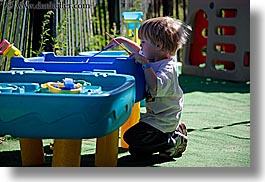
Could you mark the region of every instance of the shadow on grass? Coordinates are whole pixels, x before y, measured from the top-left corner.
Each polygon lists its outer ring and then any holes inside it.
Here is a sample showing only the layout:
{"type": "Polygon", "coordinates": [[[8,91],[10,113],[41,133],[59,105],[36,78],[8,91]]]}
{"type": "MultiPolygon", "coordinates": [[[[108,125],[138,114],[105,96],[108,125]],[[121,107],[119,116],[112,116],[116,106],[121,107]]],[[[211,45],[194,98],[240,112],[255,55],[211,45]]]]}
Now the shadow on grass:
{"type": "MultiPolygon", "coordinates": [[[[154,155],[144,159],[138,159],[134,158],[130,155],[119,157],[117,167],[145,167],[152,166],[156,164],[160,164],[166,162],[174,161],[174,159],[170,159],[162,158],[157,155],[154,155]]],[[[6,151],[0,152],[0,167],[22,167],[21,151],[19,150],[15,150],[13,151],[6,151]]],[[[81,167],[95,167],[95,154],[84,154],[86,155],[81,155],[81,159],[80,164],[81,167]]],[[[40,167],[51,167],[52,165],[52,152],[49,148],[49,145],[45,146],[44,145],[45,163],[41,166],[37,166],[40,167]]],[[[119,148],[119,153],[122,153],[128,150],[120,148],[119,148]]]]}
{"type": "MultiPolygon", "coordinates": [[[[117,167],[144,167],[153,166],[156,164],[160,164],[165,162],[176,161],[173,159],[162,158],[157,155],[154,155],[147,158],[141,159],[140,157],[139,159],[135,158],[130,155],[125,155],[127,156],[123,156],[118,159],[117,167]]],[[[88,154],[86,155],[82,155],[81,158],[81,167],[95,167],[94,162],[95,164],[95,155],[93,154],[88,154]]]]}
{"type": "Polygon", "coordinates": [[[157,164],[166,163],[164,162],[176,161],[173,159],[159,157],[158,153],[147,158],[138,158],[140,159],[135,158],[130,155],[127,155],[119,158],[118,161],[118,167],[144,167],[153,166],[157,164]]]}
{"type": "Polygon", "coordinates": [[[249,93],[250,91],[250,82],[238,82],[221,80],[204,77],[195,76],[189,75],[180,75],[179,78],[179,82],[184,92],[185,93],[194,92],[192,91],[212,92],[225,92],[230,93],[234,92],[245,93],[249,93]]]}
{"type": "Polygon", "coordinates": [[[0,152],[0,167],[21,167],[22,165],[21,158],[21,154],[20,150],[15,150],[13,151],[6,151],[0,152]]]}
{"type": "Polygon", "coordinates": [[[250,121],[241,121],[243,122],[231,123],[233,124],[221,125],[223,126],[219,125],[221,126],[208,127],[197,129],[187,129],[187,130],[189,133],[195,131],[201,131],[213,129],[221,129],[225,127],[240,125],[246,125],[250,126],[250,121]]]}

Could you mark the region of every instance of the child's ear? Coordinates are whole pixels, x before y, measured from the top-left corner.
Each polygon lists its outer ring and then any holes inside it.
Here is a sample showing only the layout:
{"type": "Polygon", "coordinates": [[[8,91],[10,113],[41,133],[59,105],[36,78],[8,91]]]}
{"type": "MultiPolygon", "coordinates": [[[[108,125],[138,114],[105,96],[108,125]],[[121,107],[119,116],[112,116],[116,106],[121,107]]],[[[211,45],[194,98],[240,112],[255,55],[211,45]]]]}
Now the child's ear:
{"type": "Polygon", "coordinates": [[[156,49],[157,47],[160,51],[162,48],[158,45],[156,45],[156,49]]]}

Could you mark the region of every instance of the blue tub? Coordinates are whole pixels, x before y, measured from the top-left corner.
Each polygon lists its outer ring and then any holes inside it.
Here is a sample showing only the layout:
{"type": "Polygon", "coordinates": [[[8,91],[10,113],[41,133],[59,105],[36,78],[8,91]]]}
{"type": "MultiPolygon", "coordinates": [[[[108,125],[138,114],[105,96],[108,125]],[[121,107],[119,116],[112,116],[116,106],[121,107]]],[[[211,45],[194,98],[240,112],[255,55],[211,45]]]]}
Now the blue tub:
{"type": "Polygon", "coordinates": [[[121,74],[131,75],[135,77],[136,89],[136,96],[135,103],[144,99],[145,87],[145,82],[144,73],[142,68],[140,64],[136,64],[134,59],[130,58],[126,55],[124,51],[105,51],[95,57],[91,57],[97,52],[91,51],[79,53],[82,56],[55,56],[53,52],[47,52],[41,53],[40,57],[25,58],[23,57],[12,57],[10,63],[11,69],[18,68],[33,68],[36,70],[41,70],[49,72],[74,72],[78,73],[83,72],[111,72],[121,74]]]}
{"type": "MultiPolygon", "coordinates": [[[[124,57],[128,58],[128,55],[126,51],[104,51],[102,52],[95,57],[99,57],[104,58],[109,57],[124,57]]],[[[83,52],[80,52],[79,55],[82,56],[86,56],[90,57],[99,52],[100,51],[87,51],[83,52]]]]}
{"type": "Polygon", "coordinates": [[[65,72],[57,73],[37,72],[27,71],[2,71],[0,74],[0,84],[17,85],[21,87],[27,88],[25,92],[0,92],[0,135],[10,134],[15,137],[26,138],[59,138],[70,139],[97,138],[111,133],[123,125],[129,117],[135,101],[135,80],[133,76],[120,74],[106,73],[67,73],[65,72]],[[85,93],[73,94],[66,94],[43,92],[38,92],[39,84],[55,81],[59,81],[65,78],[71,78],[75,80],[85,80],[95,86],[100,86],[101,92],[90,94],[85,93]]]}

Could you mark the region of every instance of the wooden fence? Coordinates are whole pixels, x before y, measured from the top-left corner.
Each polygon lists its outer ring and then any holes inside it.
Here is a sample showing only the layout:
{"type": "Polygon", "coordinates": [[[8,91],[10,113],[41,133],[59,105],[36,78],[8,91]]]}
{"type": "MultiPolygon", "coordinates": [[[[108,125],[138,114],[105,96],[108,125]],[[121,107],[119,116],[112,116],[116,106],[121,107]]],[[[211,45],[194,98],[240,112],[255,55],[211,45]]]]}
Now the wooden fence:
{"type": "MultiPolygon", "coordinates": [[[[0,41],[6,39],[21,51],[24,57],[31,57],[36,56],[43,51],[52,51],[59,55],[78,55],[79,52],[93,50],[100,50],[109,40],[103,33],[107,31],[114,35],[119,35],[123,26],[121,12],[126,11],[142,11],[148,13],[144,13],[143,20],[154,17],[167,15],[184,20],[186,15],[186,0],[98,0],[54,0],[50,1],[44,0],[0,0],[0,41]]],[[[1,70],[9,70],[8,60],[0,54],[0,60],[1,70]]]]}

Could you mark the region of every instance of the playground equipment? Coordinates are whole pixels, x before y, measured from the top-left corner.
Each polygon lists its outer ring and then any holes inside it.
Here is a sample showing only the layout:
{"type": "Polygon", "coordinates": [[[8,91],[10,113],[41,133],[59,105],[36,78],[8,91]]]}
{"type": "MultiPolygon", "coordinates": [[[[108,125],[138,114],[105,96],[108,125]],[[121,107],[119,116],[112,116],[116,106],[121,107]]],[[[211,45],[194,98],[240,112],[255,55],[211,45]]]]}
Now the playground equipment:
{"type": "Polygon", "coordinates": [[[39,57],[25,58],[21,56],[12,57],[10,64],[10,69],[25,69],[38,71],[55,72],[62,72],[85,73],[90,72],[109,73],[124,74],[134,76],[136,85],[136,97],[135,102],[138,102],[144,98],[145,87],[145,83],[144,74],[141,65],[135,64],[134,60],[127,55],[122,51],[111,51],[111,54],[108,50],[96,56],[92,56],[96,53],[92,52],[84,52],[80,54],[85,56],[57,56],[52,52],[45,52],[41,53],[39,57]]]}
{"type": "MultiPolygon", "coordinates": [[[[96,54],[88,56],[65,56],[57,57],[52,53],[42,53],[40,57],[25,58],[19,54],[13,54],[9,53],[10,64],[11,69],[23,74],[26,71],[35,71],[64,72],[82,72],[82,74],[89,73],[94,73],[106,75],[113,73],[131,75],[138,79],[135,81],[136,87],[134,92],[135,96],[134,102],[136,102],[131,110],[131,114],[133,117],[135,111],[140,114],[140,105],[138,110],[139,101],[144,98],[144,87],[145,83],[143,71],[140,65],[134,63],[134,59],[129,59],[128,55],[123,53],[118,53],[118,58],[115,52],[113,57],[113,55],[104,56],[96,54]]],[[[56,139],[54,149],[53,166],[79,166],[80,162],[80,153],[81,141],[78,139],[64,139],[66,137],[62,137],[63,139],[56,139]],[[68,157],[68,152],[73,150],[74,147],[75,152],[71,152],[72,156],[68,157]]],[[[97,138],[97,143],[95,163],[96,166],[117,166],[117,148],[112,146],[118,141],[118,130],[101,137],[97,138]],[[112,151],[106,154],[105,150],[112,151]]],[[[41,165],[43,162],[43,155],[41,152],[42,142],[34,138],[20,138],[20,143],[23,166],[41,165]],[[34,157],[30,157],[32,153],[35,153],[34,157]]],[[[51,82],[42,83],[42,92],[44,88],[55,94],[63,93],[66,94],[78,94],[83,91],[71,92],[74,90],[67,90],[63,89],[62,85],[51,82]],[[60,87],[59,91],[55,86],[60,87]]],[[[101,89],[105,89],[98,86],[92,88],[85,88],[88,90],[95,90],[101,93],[101,89]]],[[[127,122],[134,118],[130,116],[127,122]]],[[[14,91],[9,89],[9,93],[14,91]]],[[[7,49],[3,49],[2,53],[7,49]]],[[[90,91],[89,95],[91,95],[90,91]]]]}
{"type": "Polygon", "coordinates": [[[41,139],[48,138],[56,138],[55,143],[53,159],[53,166],[80,166],[81,139],[90,138],[98,138],[97,143],[95,163],[96,166],[116,166],[118,153],[118,132],[119,128],[130,116],[135,100],[135,80],[133,76],[121,74],[109,73],[71,73],[61,72],[53,73],[49,72],[14,70],[0,72],[0,86],[17,87],[23,88],[24,92],[18,92],[14,90],[0,93],[0,101],[1,105],[0,112],[0,135],[4,135],[9,134],[20,139],[22,162],[23,166],[31,166],[42,165],[44,162],[43,148],[41,139]],[[49,90],[45,87],[40,87],[41,85],[64,79],[64,86],[71,90],[73,85],[79,87],[82,85],[83,91],[68,93],[49,90]],[[98,91],[91,94],[88,87],[93,85],[102,87],[98,91]],[[98,151],[104,148],[104,151],[98,151]]]}
{"type": "Polygon", "coordinates": [[[123,20],[123,24],[124,22],[126,29],[125,27],[126,37],[129,38],[135,42],[139,44],[140,44],[140,41],[138,37],[138,30],[142,21],[143,12],[122,12],[123,20]]]}
{"type": "MultiPolygon", "coordinates": [[[[42,70],[50,72],[97,72],[111,72],[119,74],[125,74],[134,76],[136,85],[136,96],[135,103],[132,110],[131,115],[128,120],[121,128],[121,136],[130,127],[140,120],[140,101],[144,99],[145,87],[144,73],[142,68],[140,64],[135,64],[134,60],[128,56],[128,54],[124,51],[105,51],[95,56],[93,56],[97,53],[93,52],[84,52],[79,54],[83,56],[55,56],[53,52],[47,52],[41,53],[40,57],[27,58],[19,57],[12,57],[10,64],[11,69],[16,68],[33,69],[38,70],[42,70]]],[[[123,137],[121,137],[121,148],[128,148],[127,143],[123,139],[123,137]]]]}
{"type": "Polygon", "coordinates": [[[210,77],[220,79],[236,81],[250,81],[250,39],[249,35],[250,31],[250,11],[249,9],[250,5],[248,0],[236,1],[224,0],[220,1],[216,0],[203,0],[205,1],[189,0],[187,23],[192,25],[193,27],[192,37],[188,43],[184,48],[184,56],[185,58],[182,67],[183,67],[182,74],[187,74],[210,77]]]}
{"type": "MultiPolygon", "coordinates": [[[[19,68],[41,70],[52,72],[110,72],[120,74],[124,74],[131,75],[135,77],[136,89],[136,96],[135,103],[132,110],[131,115],[128,120],[121,128],[121,135],[130,127],[139,121],[140,115],[140,101],[144,99],[145,87],[145,82],[143,70],[140,64],[135,64],[134,59],[129,58],[128,54],[124,51],[104,51],[99,54],[94,51],[89,52],[83,52],[79,54],[83,56],[55,56],[53,52],[49,52],[41,53],[40,57],[27,58],[19,57],[13,57],[10,64],[12,68],[19,68]],[[95,56],[93,55],[98,54],[95,56]]],[[[126,143],[121,136],[121,146],[123,149],[128,147],[127,143],[126,143]]]]}
{"type": "Polygon", "coordinates": [[[97,137],[103,136],[112,132],[129,118],[130,112],[135,100],[135,82],[133,76],[119,74],[81,73],[55,73],[24,71],[5,71],[0,73],[0,84],[15,85],[18,87],[24,87],[25,92],[1,92],[1,99],[0,135],[7,134],[13,134],[11,136],[43,138],[66,138],[73,139],[97,137]],[[65,89],[59,90],[59,87],[55,87],[55,84],[61,85],[66,84],[59,81],[67,78],[77,80],[78,83],[73,83],[77,89],[69,89],[67,94],[65,89]],[[78,80],[86,80],[92,85],[101,87],[102,91],[91,94],[87,88],[88,84],[81,84],[78,80]],[[35,84],[44,85],[48,83],[54,83],[54,89],[57,88],[58,90],[54,91],[49,89],[45,86],[43,87],[35,84]],[[33,84],[29,88],[29,83],[33,84]],[[56,82],[51,82],[52,79],[56,82]]]}
{"type": "MultiPolygon", "coordinates": [[[[107,72],[111,72],[116,73],[133,75],[135,77],[136,87],[136,96],[135,103],[132,110],[131,115],[126,123],[121,128],[121,132],[122,136],[125,131],[139,120],[140,116],[140,100],[144,99],[145,85],[145,81],[142,69],[140,65],[134,63],[134,60],[128,58],[128,55],[121,55],[117,56],[117,54],[105,56],[102,57],[101,53],[106,53],[106,51],[102,52],[98,52],[88,56],[64,56],[58,57],[51,53],[42,53],[41,57],[25,58],[21,56],[17,56],[13,55],[11,63],[11,69],[16,69],[21,68],[37,70],[43,70],[51,72],[107,72]]],[[[122,137],[121,142],[121,147],[126,148],[128,147],[122,137]]],[[[104,142],[105,139],[101,140],[104,142]]]]}

